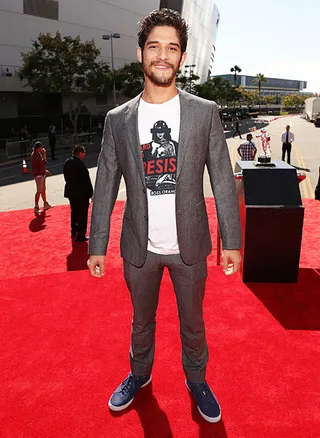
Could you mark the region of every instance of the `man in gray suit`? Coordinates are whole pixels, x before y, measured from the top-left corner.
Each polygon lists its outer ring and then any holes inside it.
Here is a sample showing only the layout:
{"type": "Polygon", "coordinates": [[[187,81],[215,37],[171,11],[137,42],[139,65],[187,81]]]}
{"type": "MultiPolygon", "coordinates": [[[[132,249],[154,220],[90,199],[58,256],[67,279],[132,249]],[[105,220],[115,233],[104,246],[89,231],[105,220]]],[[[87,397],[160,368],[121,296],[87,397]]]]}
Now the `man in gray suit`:
{"type": "Polygon", "coordinates": [[[132,300],[134,310],[130,354],[131,372],[111,396],[108,405],[111,410],[121,411],[130,405],[137,391],[150,382],[154,355],[155,324],[160,284],[164,268],[168,268],[176,295],[180,322],[183,367],[186,375],[186,385],[193,396],[201,414],[208,422],[218,422],[221,417],[220,406],[205,379],[208,354],[203,317],[203,302],[207,272],[207,258],[212,248],[203,189],[203,177],[205,164],[208,170],[216,204],[223,247],[223,267],[227,275],[237,272],[240,262],[241,237],[239,211],[234,179],[227,147],[216,103],[199,98],[177,89],[175,81],[177,71],[185,63],[188,26],[177,12],[165,9],[152,12],[140,22],[138,58],[143,67],[145,78],[145,87],[142,94],[107,114],[96,180],[91,226],[88,266],[93,277],[103,277],[105,270],[105,256],[109,238],[110,220],[122,175],[125,181],[127,194],[121,239],[121,254],[124,260],[124,275],[132,300]]]}

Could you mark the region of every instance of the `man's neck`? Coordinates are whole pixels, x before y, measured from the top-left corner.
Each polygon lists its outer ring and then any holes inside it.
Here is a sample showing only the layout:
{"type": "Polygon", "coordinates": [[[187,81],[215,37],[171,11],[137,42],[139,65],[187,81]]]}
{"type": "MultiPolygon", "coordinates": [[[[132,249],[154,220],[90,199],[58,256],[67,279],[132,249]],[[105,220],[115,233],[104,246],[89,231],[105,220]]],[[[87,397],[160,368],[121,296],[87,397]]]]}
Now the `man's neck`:
{"type": "Polygon", "coordinates": [[[143,100],[148,103],[157,104],[161,104],[166,102],[170,100],[178,94],[178,90],[176,86],[175,81],[169,87],[165,87],[157,86],[152,83],[148,80],[145,80],[145,87],[142,96],[143,100]]]}

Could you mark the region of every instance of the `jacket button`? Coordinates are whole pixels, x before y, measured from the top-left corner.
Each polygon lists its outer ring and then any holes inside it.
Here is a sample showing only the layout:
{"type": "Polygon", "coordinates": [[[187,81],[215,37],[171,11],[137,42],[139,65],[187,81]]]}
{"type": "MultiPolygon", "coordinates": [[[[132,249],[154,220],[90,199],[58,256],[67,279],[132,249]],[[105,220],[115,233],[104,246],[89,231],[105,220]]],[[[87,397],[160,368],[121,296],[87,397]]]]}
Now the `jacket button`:
{"type": "Polygon", "coordinates": [[[144,187],[143,189],[143,193],[146,193],[146,189],[144,187]]]}
{"type": "Polygon", "coordinates": [[[148,216],[145,215],[144,217],[147,222],[148,220],[148,216]]]}

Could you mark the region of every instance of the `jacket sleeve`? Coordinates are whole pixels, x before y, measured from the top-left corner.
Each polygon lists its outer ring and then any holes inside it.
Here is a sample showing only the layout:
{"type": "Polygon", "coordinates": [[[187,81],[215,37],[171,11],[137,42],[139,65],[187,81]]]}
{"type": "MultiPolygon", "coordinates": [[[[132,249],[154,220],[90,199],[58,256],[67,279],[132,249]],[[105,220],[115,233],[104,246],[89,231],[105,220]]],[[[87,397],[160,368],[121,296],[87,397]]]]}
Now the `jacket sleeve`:
{"type": "Polygon", "coordinates": [[[81,181],[83,181],[83,190],[88,199],[92,197],[93,195],[93,189],[91,181],[89,172],[86,166],[83,162],[81,162],[82,166],[81,167],[81,181]]]}
{"type": "Polygon", "coordinates": [[[219,226],[223,249],[232,250],[241,248],[241,230],[239,206],[233,172],[228,149],[217,106],[214,102],[212,112],[212,119],[207,157],[207,166],[210,178],[212,190],[214,195],[217,211],[219,226]]]}
{"type": "Polygon", "coordinates": [[[87,168],[86,169],[86,192],[88,196],[88,198],[91,198],[93,195],[93,189],[91,181],[89,172],[87,168]]]}
{"type": "Polygon", "coordinates": [[[64,164],[63,169],[64,179],[66,184],[70,183],[69,182],[69,168],[70,164],[68,159],[64,164]]]}
{"type": "Polygon", "coordinates": [[[101,151],[99,157],[94,193],[94,197],[91,221],[89,248],[89,255],[104,255],[106,254],[110,230],[110,222],[111,216],[118,192],[122,174],[116,151],[115,142],[111,125],[110,115],[107,114],[104,128],[101,151]]]}
{"type": "Polygon", "coordinates": [[[77,182],[77,191],[80,196],[88,199],[92,197],[93,193],[93,189],[92,186],[89,172],[84,162],[80,160],[78,161],[77,159],[75,171],[76,169],[75,179],[76,184],[77,182]]]}

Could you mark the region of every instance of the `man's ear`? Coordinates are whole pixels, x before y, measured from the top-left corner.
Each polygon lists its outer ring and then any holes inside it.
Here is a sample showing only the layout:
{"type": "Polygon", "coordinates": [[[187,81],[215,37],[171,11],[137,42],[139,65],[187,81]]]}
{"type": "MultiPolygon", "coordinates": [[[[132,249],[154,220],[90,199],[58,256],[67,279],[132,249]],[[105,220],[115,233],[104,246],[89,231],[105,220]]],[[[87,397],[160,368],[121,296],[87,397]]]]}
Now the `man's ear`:
{"type": "Polygon", "coordinates": [[[137,52],[137,58],[140,64],[142,64],[142,51],[140,47],[138,47],[137,52]]]}
{"type": "Polygon", "coordinates": [[[180,64],[179,63],[179,68],[181,68],[184,64],[186,60],[187,54],[188,53],[184,52],[181,57],[180,64]]]}

